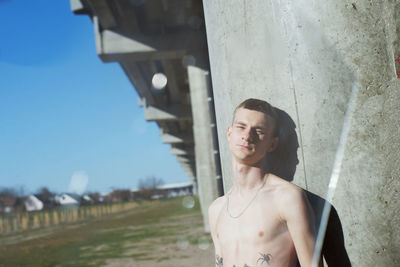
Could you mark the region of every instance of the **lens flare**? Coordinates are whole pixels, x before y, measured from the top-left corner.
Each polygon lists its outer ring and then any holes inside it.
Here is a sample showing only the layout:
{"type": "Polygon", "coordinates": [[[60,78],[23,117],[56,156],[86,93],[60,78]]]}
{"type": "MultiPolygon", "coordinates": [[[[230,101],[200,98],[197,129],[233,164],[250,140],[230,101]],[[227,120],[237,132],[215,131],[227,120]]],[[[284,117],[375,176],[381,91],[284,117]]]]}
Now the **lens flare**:
{"type": "Polygon", "coordinates": [[[189,240],[185,237],[181,236],[183,237],[179,237],[176,243],[176,244],[180,250],[181,249],[184,250],[188,248],[189,246],[189,240]]]}
{"type": "Polygon", "coordinates": [[[202,237],[198,239],[198,248],[202,250],[207,250],[209,248],[210,244],[209,240],[205,237],[202,237]]]}
{"type": "Polygon", "coordinates": [[[167,84],[167,76],[162,73],[157,73],[153,75],[152,81],[152,85],[155,89],[160,90],[164,88],[167,84]]]}
{"type": "Polygon", "coordinates": [[[89,178],[88,177],[87,173],[84,171],[75,171],[71,177],[68,190],[70,193],[74,193],[79,195],[83,194],[86,190],[88,183],[89,178]]]}
{"type": "Polygon", "coordinates": [[[185,196],[182,201],[182,204],[185,208],[190,209],[194,207],[195,205],[195,201],[193,197],[189,196],[185,196]]]}

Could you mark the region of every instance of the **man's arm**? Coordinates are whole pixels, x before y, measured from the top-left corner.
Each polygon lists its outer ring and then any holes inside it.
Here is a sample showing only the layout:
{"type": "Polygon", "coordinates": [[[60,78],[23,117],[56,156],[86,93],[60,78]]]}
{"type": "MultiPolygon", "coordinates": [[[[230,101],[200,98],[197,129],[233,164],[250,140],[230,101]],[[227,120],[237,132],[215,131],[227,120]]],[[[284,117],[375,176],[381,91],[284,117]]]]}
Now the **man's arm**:
{"type": "Polygon", "coordinates": [[[223,265],[223,260],[216,230],[217,221],[219,213],[220,213],[222,201],[222,198],[218,198],[211,204],[208,210],[209,223],[210,229],[211,234],[215,250],[215,263],[216,267],[222,267],[223,265]]]}
{"type": "Polygon", "coordinates": [[[314,216],[310,205],[305,195],[301,189],[293,185],[283,189],[286,191],[282,193],[281,210],[281,214],[286,223],[294,244],[299,261],[302,267],[307,267],[311,266],[315,244],[315,237],[314,216]]]}

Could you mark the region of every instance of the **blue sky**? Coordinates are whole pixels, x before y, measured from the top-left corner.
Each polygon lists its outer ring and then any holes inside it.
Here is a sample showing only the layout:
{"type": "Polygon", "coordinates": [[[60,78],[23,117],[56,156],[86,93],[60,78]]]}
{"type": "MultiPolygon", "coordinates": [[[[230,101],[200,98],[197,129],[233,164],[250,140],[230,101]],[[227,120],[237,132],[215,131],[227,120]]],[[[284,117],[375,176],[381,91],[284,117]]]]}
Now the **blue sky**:
{"type": "Polygon", "coordinates": [[[157,125],[144,120],[143,110],[137,104],[138,95],[120,67],[117,63],[102,63],[96,53],[93,29],[93,25],[88,16],[72,14],[68,0],[37,0],[33,1],[11,0],[0,0],[0,52],[0,187],[24,188],[25,193],[35,192],[43,185],[56,192],[67,192],[70,188],[71,177],[83,176],[88,179],[87,190],[105,192],[113,188],[136,188],[139,179],[154,175],[161,178],[167,183],[190,181],[170,151],[169,145],[161,143],[157,125]]]}

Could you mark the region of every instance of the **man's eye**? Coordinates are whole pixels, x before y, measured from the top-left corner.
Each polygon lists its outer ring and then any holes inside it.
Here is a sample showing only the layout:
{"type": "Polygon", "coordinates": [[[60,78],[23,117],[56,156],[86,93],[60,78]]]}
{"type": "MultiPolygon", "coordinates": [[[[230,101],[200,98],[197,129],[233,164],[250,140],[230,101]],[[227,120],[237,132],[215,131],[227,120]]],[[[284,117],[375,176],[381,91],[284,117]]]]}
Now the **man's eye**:
{"type": "Polygon", "coordinates": [[[262,131],[257,131],[255,132],[259,135],[263,135],[265,133],[262,131]]]}

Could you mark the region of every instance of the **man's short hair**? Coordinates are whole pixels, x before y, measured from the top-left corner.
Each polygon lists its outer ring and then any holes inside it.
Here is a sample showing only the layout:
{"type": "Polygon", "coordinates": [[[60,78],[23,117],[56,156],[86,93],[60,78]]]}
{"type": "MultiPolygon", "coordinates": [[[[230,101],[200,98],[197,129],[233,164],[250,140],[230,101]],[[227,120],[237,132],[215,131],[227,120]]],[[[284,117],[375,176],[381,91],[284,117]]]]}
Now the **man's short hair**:
{"type": "Polygon", "coordinates": [[[273,119],[274,123],[274,127],[273,136],[277,137],[279,133],[278,120],[278,115],[276,109],[271,105],[267,102],[263,100],[251,98],[250,98],[248,99],[247,99],[242,102],[235,108],[233,116],[233,121],[236,114],[236,111],[240,108],[242,108],[261,112],[269,116],[273,119]]]}

